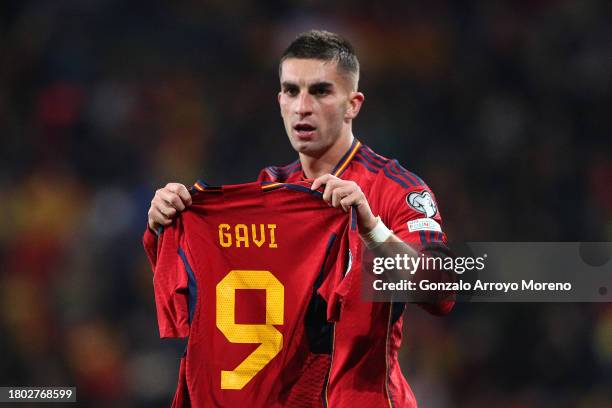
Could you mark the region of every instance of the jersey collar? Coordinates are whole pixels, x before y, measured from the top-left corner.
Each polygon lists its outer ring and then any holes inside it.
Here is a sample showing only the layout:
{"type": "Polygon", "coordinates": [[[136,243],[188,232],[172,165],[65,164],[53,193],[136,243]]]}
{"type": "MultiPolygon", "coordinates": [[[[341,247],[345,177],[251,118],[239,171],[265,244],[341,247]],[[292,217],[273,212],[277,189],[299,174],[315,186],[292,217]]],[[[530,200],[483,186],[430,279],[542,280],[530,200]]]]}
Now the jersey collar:
{"type": "Polygon", "coordinates": [[[346,169],[358,150],[362,146],[361,142],[354,138],[353,142],[348,151],[344,154],[340,160],[336,165],[331,172],[331,174],[339,178],[346,169]]]}
{"type": "MultiPolygon", "coordinates": [[[[330,173],[336,177],[340,177],[348,167],[351,161],[355,155],[362,145],[362,143],[355,138],[347,151],[342,157],[339,161],[334,167],[330,173]]],[[[301,171],[300,180],[310,180],[305,177],[305,175],[302,168],[301,170],[301,163],[298,162],[301,171]]]]}

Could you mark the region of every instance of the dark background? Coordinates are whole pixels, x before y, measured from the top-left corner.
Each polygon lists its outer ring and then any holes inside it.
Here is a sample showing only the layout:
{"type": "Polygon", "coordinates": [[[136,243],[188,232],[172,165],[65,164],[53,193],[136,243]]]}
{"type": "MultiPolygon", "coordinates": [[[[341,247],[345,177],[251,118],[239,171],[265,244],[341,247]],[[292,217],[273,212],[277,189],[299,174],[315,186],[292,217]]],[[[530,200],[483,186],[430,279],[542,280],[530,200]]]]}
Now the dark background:
{"type": "MultiPolygon", "coordinates": [[[[354,135],[380,153],[396,159],[426,180],[436,194],[449,238],[454,241],[610,241],[612,236],[612,93],[612,3],[608,1],[446,1],[388,2],[297,0],[282,2],[77,0],[1,2],[0,7],[0,373],[0,385],[77,385],[80,403],[95,406],[168,406],[175,384],[181,344],[158,340],[152,292],[152,276],[139,240],[146,224],[146,212],[155,189],[172,180],[190,184],[198,177],[217,184],[252,181],[264,165],[288,163],[296,158],[285,136],[276,100],[278,57],[297,33],[316,27],[340,32],[355,44],[362,66],[360,89],[366,94],[366,102],[354,126],[354,135]]],[[[612,407],[612,307],[608,304],[532,304],[459,304],[448,318],[435,318],[412,306],[406,312],[406,335],[401,354],[402,367],[422,407],[612,407]]]]}

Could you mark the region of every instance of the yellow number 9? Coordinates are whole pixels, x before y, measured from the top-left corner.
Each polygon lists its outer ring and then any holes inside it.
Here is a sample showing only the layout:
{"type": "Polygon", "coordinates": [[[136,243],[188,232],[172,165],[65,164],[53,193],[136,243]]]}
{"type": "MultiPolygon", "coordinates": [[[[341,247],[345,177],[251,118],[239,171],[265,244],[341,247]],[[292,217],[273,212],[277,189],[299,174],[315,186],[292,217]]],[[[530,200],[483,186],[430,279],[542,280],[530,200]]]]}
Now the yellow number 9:
{"type": "Polygon", "coordinates": [[[233,343],[260,343],[259,347],[255,350],[232,371],[221,370],[221,389],[227,389],[240,390],[281,351],[283,343],[283,335],[272,325],[282,325],[284,321],[284,287],[271,272],[263,270],[232,270],[216,285],[216,325],[229,341],[233,343]],[[266,291],[266,324],[236,324],[235,320],[235,289],[262,289],[266,291]]]}

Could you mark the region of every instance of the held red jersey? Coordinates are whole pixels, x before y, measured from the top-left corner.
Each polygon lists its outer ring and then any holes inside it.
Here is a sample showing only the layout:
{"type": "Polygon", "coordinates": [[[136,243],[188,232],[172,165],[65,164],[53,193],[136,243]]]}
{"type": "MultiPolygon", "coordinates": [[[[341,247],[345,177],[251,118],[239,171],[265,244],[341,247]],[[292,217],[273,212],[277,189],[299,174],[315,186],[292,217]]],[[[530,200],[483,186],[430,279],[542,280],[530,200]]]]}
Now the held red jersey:
{"type": "MultiPolygon", "coordinates": [[[[360,262],[363,245],[357,233],[350,232],[350,248],[355,260],[351,275],[346,278],[348,290],[343,299],[340,320],[335,324],[332,364],[328,382],[324,391],[326,405],[330,407],[416,407],[417,403],[411,389],[402,374],[397,358],[402,336],[402,316],[405,304],[401,303],[376,303],[362,301],[360,295],[360,262]]],[[[445,244],[446,237],[442,229],[442,219],[433,193],[419,177],[403,168],[396,160],[391,160],[377,154],[356,140],[331,173],[342,179],[355,181],[363,191],[374,214],[379,215],[385,224],[403,241],[420,247],[436,243],[445,244]]],[[[285,167],[267,167],[260,172],[259,180],[283,182],[294,182],[305,179],[299,160],[285,167]]],[[[433,314],[446,314],[453,308],[453,301],[444,301],[436,303],[420,305],[433,314]]]]}
{"type": "Polygon", "coordinates": [[[290,184],[258,183],[210,188],[196,182],[192,205],[177,218],[175,222],[160,235],[155,254],[148,250],[154,270],[154,286],[160,337],[189,337],[186,354],[181,364],[179,384],[173,405],[239,407],[321,406],[321,391],[326,369],[314,376],[307,371],[312,365],[312,355],[321,351],[326,319],[334,319],[348,264],[348,233],[351,215],[330,207],[305,183],[290,184]]]}

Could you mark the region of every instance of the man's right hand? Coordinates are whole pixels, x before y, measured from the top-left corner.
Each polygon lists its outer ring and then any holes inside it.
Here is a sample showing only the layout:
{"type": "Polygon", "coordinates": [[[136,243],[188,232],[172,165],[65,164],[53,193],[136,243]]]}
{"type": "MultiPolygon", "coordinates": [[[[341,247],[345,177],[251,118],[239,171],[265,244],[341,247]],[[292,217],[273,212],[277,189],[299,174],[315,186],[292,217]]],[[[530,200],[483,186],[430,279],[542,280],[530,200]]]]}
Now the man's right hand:
{"type": "Polygon", "coordinates": [[[166,226],[172,223],[173,218],[180,212],[192,204],[191,196],[187,189],[184,185],[177,183],[169,183],[164,187],[157,190],[151,202],[151,206],[148,212],[148,226],[152,231],[156,231],[159,226],[166,226]]]}

